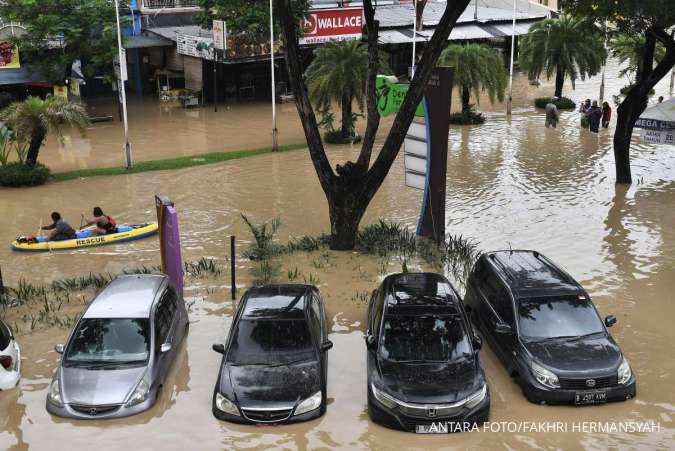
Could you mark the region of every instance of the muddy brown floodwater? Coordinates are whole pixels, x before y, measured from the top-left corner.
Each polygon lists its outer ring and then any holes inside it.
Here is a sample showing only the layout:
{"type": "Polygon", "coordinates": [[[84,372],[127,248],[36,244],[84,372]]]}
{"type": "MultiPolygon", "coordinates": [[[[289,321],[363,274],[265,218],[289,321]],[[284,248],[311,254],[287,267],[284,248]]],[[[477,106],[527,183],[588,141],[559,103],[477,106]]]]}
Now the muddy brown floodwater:
{"type": "MultiPolygon", "coordinates": [[[[67,339],[68,329],[37,327],[34,332],[10,311],[2,313],[21,327],[18,339],[23,351],[23,377],[18,389],[0,393],[0,449],[226,449],[230,448],[343,449],[445,448],[450,449],[558,449],[675,448],[675,360],[670,353],[675,339],[675,165],[675,148],[643,145],[636,137],[631,154],[636,183],[631,188],[615,187],[610,130],[594,135],[578,127],[578,113],[564,112],[557,131],[543,128],[543,115],[522,101],[510,119],[493,106],[485,126],[451,128],[448,167],[447,230],[475,239],[482,249],[535,248],[566,267],[590,292],[602,315],[615,314],[619,323],[611,329],[637,375],[638,396],[632,401],[585,408],[540,406],[528,403],[487,346],[480,352],[492,393],[491,421],[500,422],[564,422],[568,432],[485,431],[441,436],[421,436],[387,430],[369,421],[366,409],[365,347],[362,338],[366,308],[365,297],[387,273],[401,269],[401,262],[345,252],[317,252],[283,257],[280,280],[297,267],[300,275],[316,279],[325,299],[334,349],[329,354],[328,411],[321,419],[293,426],[249,427],[219,422],[211,415],[211,400],[220,360],[210,344],[226,340],[234,306],[229,299],[229,275],[187,280],[186,296],[191,305],[191,330],[159,402],[148,413],[114,421],[66,421],[49,416],[44,407],[47,389],[58,360],[52,346],[67,339]],[[657,432],[599,432],[572,429],[574,423],[579,422],[652,422],[660,426],[657,432]]],[[[39,254],[14,254],[7,244],[19,232],[33,232],[51,210],[58,209],[76,225],[80,212],[97,204],[121,220],[136,222],[154,219],[153,194],[159,191],[169,194],[178,208],[185,261],[211,256],[224,264],[228,257],[228,235],[237,235],[239,254],[250,238],[238,213],[245,212],[258,221],[280,216],[284,224],[279,238],[327,231],[327,207],[306,151],[256,157],[184,170],[72,181],[29,189],[0,191],[0,260],[6,283],[14,286],[22,276],[35,283],[92,272],[109,272],[158,263],[157,239],[85,250],[39,254]]],[[[414,227],[421,193],[404,187],[402,159],[398,159],[367,213],[363,225],[384,217],[414,227]]],[[[574,98],[596,97],[598,78],[578,84],[574,98]]],[[[348,147],[328,150],[334,163],[356,155],[356,150],[348,147]]],[[[238,259],[239,284],[249,285],[248,261],[238,259]]],[[[615,66],[608,73],[608,93],[616,93],[624,81],[611,76],[615,66]]],[[[521,78],[515,98],[530,98],[533,90],[521,78]]],[[[667,94],[666,82],[657,87],[657,94],[667,94]]],[[[82,306],[73,301],[69,311],[80,311],[82,306]]]]}

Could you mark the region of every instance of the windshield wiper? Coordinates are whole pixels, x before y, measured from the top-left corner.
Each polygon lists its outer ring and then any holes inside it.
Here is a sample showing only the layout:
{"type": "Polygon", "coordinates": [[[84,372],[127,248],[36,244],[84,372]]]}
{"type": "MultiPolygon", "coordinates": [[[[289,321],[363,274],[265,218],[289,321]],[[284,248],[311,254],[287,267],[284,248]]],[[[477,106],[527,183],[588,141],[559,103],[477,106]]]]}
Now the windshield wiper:
{"type": "Polygon", "coordinates": [[[304,359],[300,359],[287,362],[281,362],[274,364],[268,365],[271,367],[289,366],[292,365],[310,361],[312,359],[306,358],[302,358],[304,359]]]}
{"type": "MultiPolygon", "coordinates": [[[[78,362],[74,365],[84,367],[87,369],[98,369],[118,367],[124,366],[144,364],[147,360],[134,360],[130,361],[84,361],[78,362]]],[[[69,362],[69,365],[71,365],[75,362],[69,362]]]]}
{"type": "Polygon", "coordinates": [[[533,341],[541,341],[556,340],[575,341],[594,335],[602,333],[602,331],[598,331],[596,332],[592,332],[587,334],[579,335],[560,336],[535,338],[533,341]]]}

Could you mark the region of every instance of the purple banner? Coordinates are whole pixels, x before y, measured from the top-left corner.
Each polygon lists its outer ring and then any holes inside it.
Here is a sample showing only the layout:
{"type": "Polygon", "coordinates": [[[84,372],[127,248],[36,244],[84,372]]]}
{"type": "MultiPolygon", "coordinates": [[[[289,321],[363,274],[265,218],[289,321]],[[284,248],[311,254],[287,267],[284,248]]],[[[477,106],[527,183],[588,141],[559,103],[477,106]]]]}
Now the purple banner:
{"type": "Polygon", "coordinates": [[[156,197],[156,203],[158,220],[160,235],[160,248],[162,267],[162,272],[168,275],[181,298],[183,294],[184,274],[181,252],[179,228],[177,213],[171,201],[165,196],[158,194],[156,197]]]}

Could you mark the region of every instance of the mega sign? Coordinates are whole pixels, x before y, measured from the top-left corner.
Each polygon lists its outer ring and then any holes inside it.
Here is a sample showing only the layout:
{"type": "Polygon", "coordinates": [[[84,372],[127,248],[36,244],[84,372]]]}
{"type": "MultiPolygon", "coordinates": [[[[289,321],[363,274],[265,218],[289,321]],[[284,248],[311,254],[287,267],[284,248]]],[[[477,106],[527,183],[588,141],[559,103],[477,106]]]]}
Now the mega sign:
{"type": "Polygon", "coordinates": [[[302,45],[310,44],[323,43],[331,41],[342,41],[360,39],[362,35],[363,17],[363,8],[339,8],[337,9],[325,9],[315,10],[309,13],[308,17],[302,23],[303,35],[299,41],[302,45]]]}

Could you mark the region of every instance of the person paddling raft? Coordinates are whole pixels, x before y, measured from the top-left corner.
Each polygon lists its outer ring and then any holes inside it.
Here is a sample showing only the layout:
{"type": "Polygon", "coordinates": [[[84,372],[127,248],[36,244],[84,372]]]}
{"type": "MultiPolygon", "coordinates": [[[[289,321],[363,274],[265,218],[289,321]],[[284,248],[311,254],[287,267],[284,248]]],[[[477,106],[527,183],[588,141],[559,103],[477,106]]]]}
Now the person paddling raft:
{"type": "Polygon", "coordinates": [[[92,235],[95,236],[104,235],[112,233],[117,233],[117,223],[112,217],[105,215],[100,207],[93,207],[93,218],[91,219],[86,218],[84,213],[81,214],[84,222],[84,226],[97,225],[92,231],[92,235]]]}
{"type": "Polygon", "coordinates": [[[39,228],[42,230],[49,230],[46,236],[48,241],[60,241],[65,240],[72,239],[76,237],[76,233],[74,229],[67,223],[63,220],[59,212],[51,212],[51,217],[54,222],[50,225],[39,228]]]}

